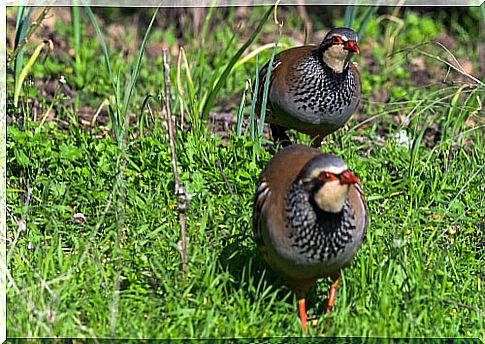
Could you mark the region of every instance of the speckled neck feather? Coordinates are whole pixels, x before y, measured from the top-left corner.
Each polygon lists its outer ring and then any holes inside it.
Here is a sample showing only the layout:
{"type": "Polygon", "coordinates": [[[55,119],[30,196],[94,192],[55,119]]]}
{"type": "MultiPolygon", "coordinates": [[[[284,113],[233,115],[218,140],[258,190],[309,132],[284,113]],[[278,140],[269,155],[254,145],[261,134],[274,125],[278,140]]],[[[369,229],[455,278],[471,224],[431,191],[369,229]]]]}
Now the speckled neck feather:
{"type": "Polygon", "coordinates": [[[349,107],[355,93],[355,81],[354,76],[348,65],[341,74],[334,71],[323,62],[317,51],[315,51],[306,58],[298,67],[294,77],[290,81],[290,92],[294,94],[294,101],[297,105],[299,110],[307,111],[307,109],[316,114],[321,113],[331,113],[340,114],[349,107]]]}
{"type": "Polygon", "coordinates": [[[324,261],[336,257],[352,240],[352,233],[356,228],[354,214],[347,199],[341,212],[337,213],[330,213],[322,211],[315,203],[310,193],[304,189],[301,181],[297,181],[291,185],[288,195],[285,211],[288,222],[293,230],[290,239],[293,241],[292,246],[309,261],[324,261]]]}

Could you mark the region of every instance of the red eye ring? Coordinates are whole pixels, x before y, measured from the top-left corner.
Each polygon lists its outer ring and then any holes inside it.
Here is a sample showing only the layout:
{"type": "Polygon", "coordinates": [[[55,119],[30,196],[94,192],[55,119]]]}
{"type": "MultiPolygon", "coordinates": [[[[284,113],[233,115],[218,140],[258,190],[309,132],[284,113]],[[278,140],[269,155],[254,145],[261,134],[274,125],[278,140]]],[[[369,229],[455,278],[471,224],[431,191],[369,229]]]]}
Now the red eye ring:
{"type": "Polygon", "coordinates": [[[333,36],[332,39],[333,44],[344,44],[344,43],[343,39],[339,36],[333,36]]]}
{"type": "Polygon", "coordinates": [[[328,182],[337,179],[337,178],[333,173],[327,172],[326,172],[325,171],[320,174],[319,179],[324,182],[328,182]]]}

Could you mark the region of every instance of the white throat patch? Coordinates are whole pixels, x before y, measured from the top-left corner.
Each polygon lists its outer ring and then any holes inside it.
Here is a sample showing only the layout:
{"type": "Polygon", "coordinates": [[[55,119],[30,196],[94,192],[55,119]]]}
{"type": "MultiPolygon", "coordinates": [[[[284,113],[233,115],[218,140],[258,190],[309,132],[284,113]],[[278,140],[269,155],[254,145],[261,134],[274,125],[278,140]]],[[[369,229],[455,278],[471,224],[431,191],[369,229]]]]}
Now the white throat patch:
{"type": "Polygon", "coordinates": [[[322,58],[325,63],[332,69],[337,73],[342,73],[345,67],[347,66],[349,53],[342,45],[333,45],[324,51],[322,58]]]}
{"type": "Polygon", "coordinates": [[[334,180],[326,183],[318,190],[314,196],[315,201],[321,210],[326,211],[326,212],[335,213],[342,211],[349,189],[349,185],[345,184],[340,184],[340,180],[334,180]]]}

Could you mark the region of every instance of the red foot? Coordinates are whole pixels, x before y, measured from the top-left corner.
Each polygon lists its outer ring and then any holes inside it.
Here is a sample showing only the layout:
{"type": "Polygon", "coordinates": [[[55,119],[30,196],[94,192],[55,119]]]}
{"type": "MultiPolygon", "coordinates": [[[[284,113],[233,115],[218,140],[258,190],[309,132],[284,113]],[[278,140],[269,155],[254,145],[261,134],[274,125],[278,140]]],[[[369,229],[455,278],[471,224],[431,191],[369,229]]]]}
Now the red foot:
{"type": "Polygon", "coordinates": [[[306,329],[307,318],[306,313],[306,307],[305,302],[306,302],[305,298],[298,300],[298,305],[300,320],[301,320],[302,330],[305,331],[306,329]]]}
{"type": "Polygon", "coordinates": [[[330,289],[328,303],[326,311],[326,314],[329,314],[334,306],[335,296],[336,296],[336,292],[340,279],[340,277],[335,280],[330,289]]]}

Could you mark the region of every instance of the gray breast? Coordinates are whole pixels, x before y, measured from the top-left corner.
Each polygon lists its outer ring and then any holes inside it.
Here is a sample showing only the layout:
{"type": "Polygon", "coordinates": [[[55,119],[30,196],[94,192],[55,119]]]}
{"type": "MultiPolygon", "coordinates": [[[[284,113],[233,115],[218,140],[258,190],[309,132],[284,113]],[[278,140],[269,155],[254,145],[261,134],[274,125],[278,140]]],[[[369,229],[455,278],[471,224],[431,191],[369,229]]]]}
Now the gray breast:
{"type": "Polygon", "coordinates": [[[358,95],[355,94],[355,79],[351,68],[347,67],[342,73],[338,74],[318,61],[317,55],[314,53],[301,63],[295,72],[293,77],[288,80],[289,86],[285,94],[279,96],[279,107],[286,110],[289,115],[312,126],[333,127],[337,128],[343,125],[349,118],[355,110],[358,102],[358,95]]]}
{"type": "Polygon", "coordinates": [[[299,264],[313,266],[318,270],[328,270],[338,269],[349,262],[357,250],[362,238],[358,237],[359,230],[357,229],[353,211],[348,200],[345,203],[342,212],[335,214],[323,212],[315,205],[310,201],[308,193],[296,189],[302,187],[295,184],[290,192],[287,202],[286,211],[287,220],[291,225],[292,229],[292,233],[290,237],[291,243],[291,248],[294,257],[298,257],[299,264]]]}

